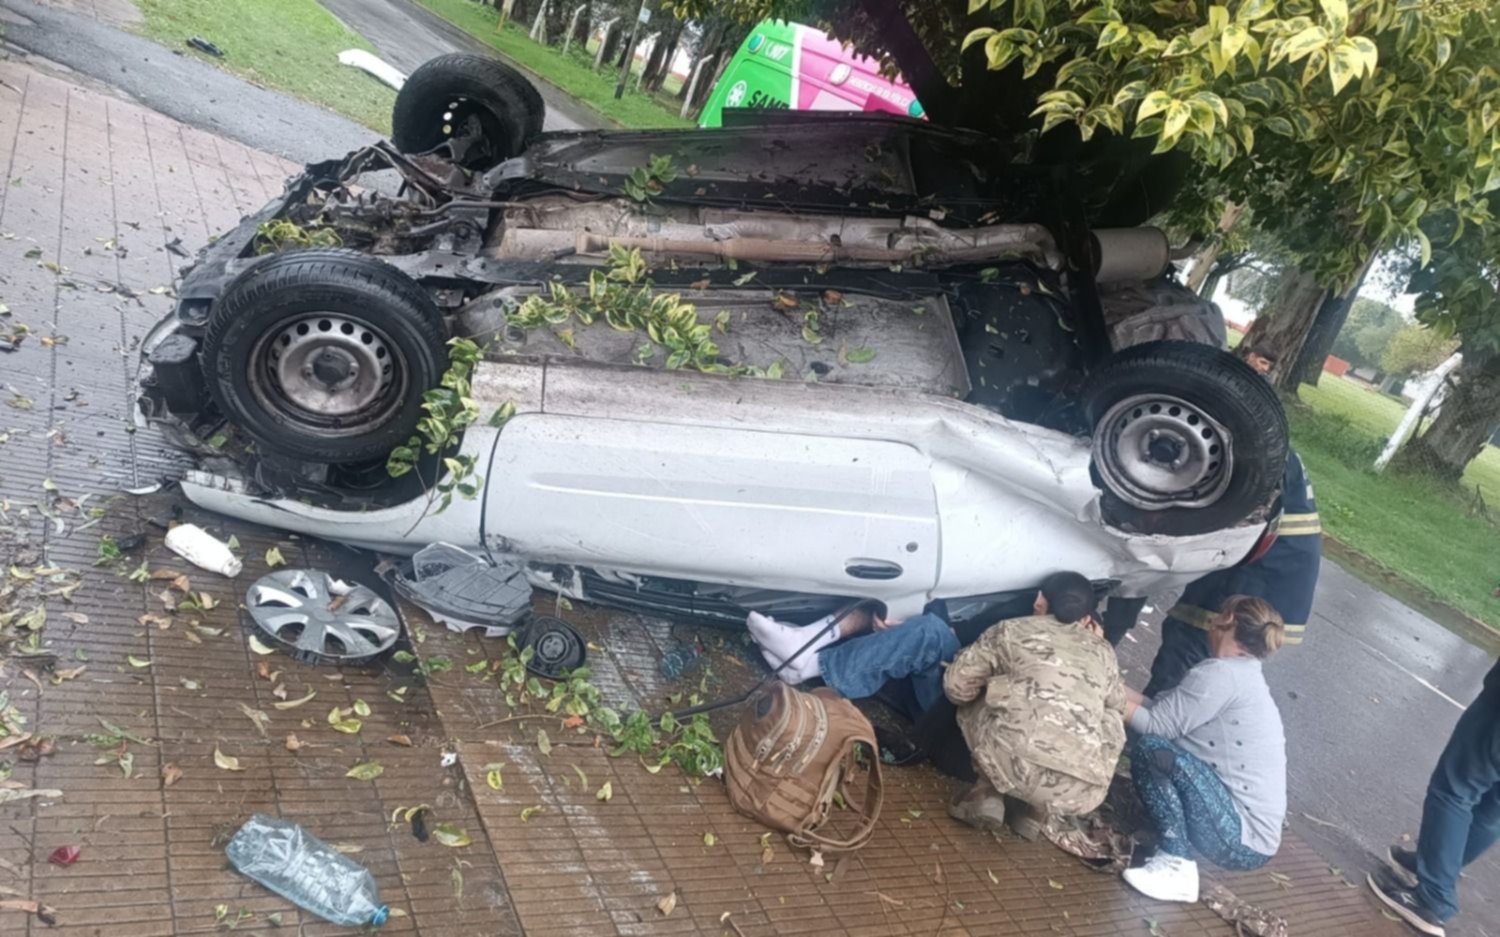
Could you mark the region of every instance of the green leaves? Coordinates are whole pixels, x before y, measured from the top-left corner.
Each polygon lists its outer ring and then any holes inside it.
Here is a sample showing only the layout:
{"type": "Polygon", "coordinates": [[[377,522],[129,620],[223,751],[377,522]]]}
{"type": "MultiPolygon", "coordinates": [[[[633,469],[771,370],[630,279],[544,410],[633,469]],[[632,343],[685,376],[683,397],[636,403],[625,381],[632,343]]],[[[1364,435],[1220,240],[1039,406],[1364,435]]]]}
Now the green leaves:
{"type": "Polygon", "coordinates": [[[445,822],[434,825],[430,830],[430,836],[442,845],[451,848],[460,848],[470,846],[472,841],[469,835],[461,826],[451,822],[445,822]]]}
{"type": "Polygon", "coordinates": [[[373,780],[381,776],[385,769],[378,761],[371,761],[357,764],[346,773],[345,777],[361,780],[373,780]]]}

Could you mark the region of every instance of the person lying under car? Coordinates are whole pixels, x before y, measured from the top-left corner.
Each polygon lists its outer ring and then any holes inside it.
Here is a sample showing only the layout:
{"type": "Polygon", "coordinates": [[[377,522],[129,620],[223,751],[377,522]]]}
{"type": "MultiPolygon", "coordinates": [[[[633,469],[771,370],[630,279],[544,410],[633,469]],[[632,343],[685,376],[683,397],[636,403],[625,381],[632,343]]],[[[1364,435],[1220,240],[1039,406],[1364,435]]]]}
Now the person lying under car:
{"type": "Polygon", "coordinates": [[[952,816],[978,828],[999,831],[1006,819],[1005,796],[1013,798],[1012,825],[1023,837],[1036,838],[1041,813],[1082,814],[1094,810],[1103,800],[1124,743],[1125,692],[1114,653],[1094,617],[1096,599],[1091,583],[1079,573],[1061,572],[1047,576],[1035,598],[1032,615],[998,622],[962,651],[957,636],[938,615],[925,614],[903,621],[884,620],[862,609],[849,613],[831,630],[829,618],[804,626],[786,625],[754,612],[746,622],[767,663],[781,669],[780,678],[793,685],[817,678],[848,699],[872,697],[889,681],[909,677],[918,707],[924,711],[949,701],[957,707],[957,722],[971,753],[977,781],[950,806],[952,816]]]}

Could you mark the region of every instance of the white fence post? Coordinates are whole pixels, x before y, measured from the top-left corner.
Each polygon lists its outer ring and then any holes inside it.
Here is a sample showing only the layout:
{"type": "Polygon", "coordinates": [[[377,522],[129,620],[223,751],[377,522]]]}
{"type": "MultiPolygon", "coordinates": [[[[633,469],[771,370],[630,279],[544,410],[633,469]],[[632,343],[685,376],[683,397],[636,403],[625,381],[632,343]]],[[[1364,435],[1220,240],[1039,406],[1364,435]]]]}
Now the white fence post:
{"type": "Polygon", "coordinates": [[[1431,401],[1445,384],[1448,375],[1461,363],[1462,354],[1455,352],[1432,372],[1432,380],[1427,390],[1415,399],[1392,434],[1385,447],[1374,463],[1375,472],[1382,472],[1388,465],[1425,414],[1431,401]]]}
{"type": "Polygon", "coordinates": [[[545,16],[547,11],[548,3],[543,3],[539,9],[530,32],[530,38],[534,41],[545,43],[545,16]]]}
{"type": "Polygon", "coordinates": [[[568,52],[576,30],[579,17],[583,11],[587,8],[587,4],[580,4],[574,11],[569,21],[562,52],[565,56],[568,52]]]}

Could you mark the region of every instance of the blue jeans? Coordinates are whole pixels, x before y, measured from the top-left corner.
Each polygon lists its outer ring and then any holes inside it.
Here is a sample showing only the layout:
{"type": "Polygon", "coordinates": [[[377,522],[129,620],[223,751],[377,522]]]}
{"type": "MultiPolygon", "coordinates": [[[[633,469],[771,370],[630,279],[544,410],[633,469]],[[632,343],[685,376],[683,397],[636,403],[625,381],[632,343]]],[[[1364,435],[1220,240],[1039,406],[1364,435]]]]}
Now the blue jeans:
{"type": "Polygon", "coordinates": [[[910,677],[918,706],[925,711],[943,696],[941,664],[952,660],[959,649],[958,639],[947,623],[936,615],[918,615],[890,629],[856,636],[822,650],[818,656],[820,672],[825,683],[847,699],[873,697],[888,680],[910,677]]]}
{"type": "Polygon", "coordinates": [[[1415,896],[1442,921],[1458,913],[1457,887],[1460,871],[1500,840],[1500,665],[1496,666],[1486,681],[1486,688],[1461,716],[1429,782],[1417,846],[1419,886],[1415,896]]]}
{"type": "Polygon", "coordinates": [[[1230,793],[1211,766],[1159,736],[1139,736],[1130,750],[1132,782],[1160,834],[1160,851],[1183,859],[1189,856],[1189,845],[1214,864],[1233,871],[1249,871],[1263,866],[1270,858],[1243,845],[1241,823],[1230,793]]]}

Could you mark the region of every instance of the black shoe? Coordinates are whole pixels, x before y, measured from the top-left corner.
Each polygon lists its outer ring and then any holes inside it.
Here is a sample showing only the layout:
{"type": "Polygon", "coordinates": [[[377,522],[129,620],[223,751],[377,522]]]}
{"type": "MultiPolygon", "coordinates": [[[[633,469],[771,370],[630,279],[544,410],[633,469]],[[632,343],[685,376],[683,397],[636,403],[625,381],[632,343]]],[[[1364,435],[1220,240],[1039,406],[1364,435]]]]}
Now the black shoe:
{"type": "Polygon", "coordinates": [[[1377,897],[1396,914],[1417,930],[1432,937],[1445,937],[1445,930],[1442,923],[1432,911],[1422,904],[1413,892],[1405,888],[1391,875],[1380,874],[1379,878],[1374,874],[1367,874],[1367,881],[1377,897]]]}
{"type": "Polygon", "coordinates": [[[1407,889],[1416,889],[1420,882],[1417,873],[1417,855],[1415,850],[1392,846],[1386,852],[1386,863],[1393,876],[1407,889]]]}

